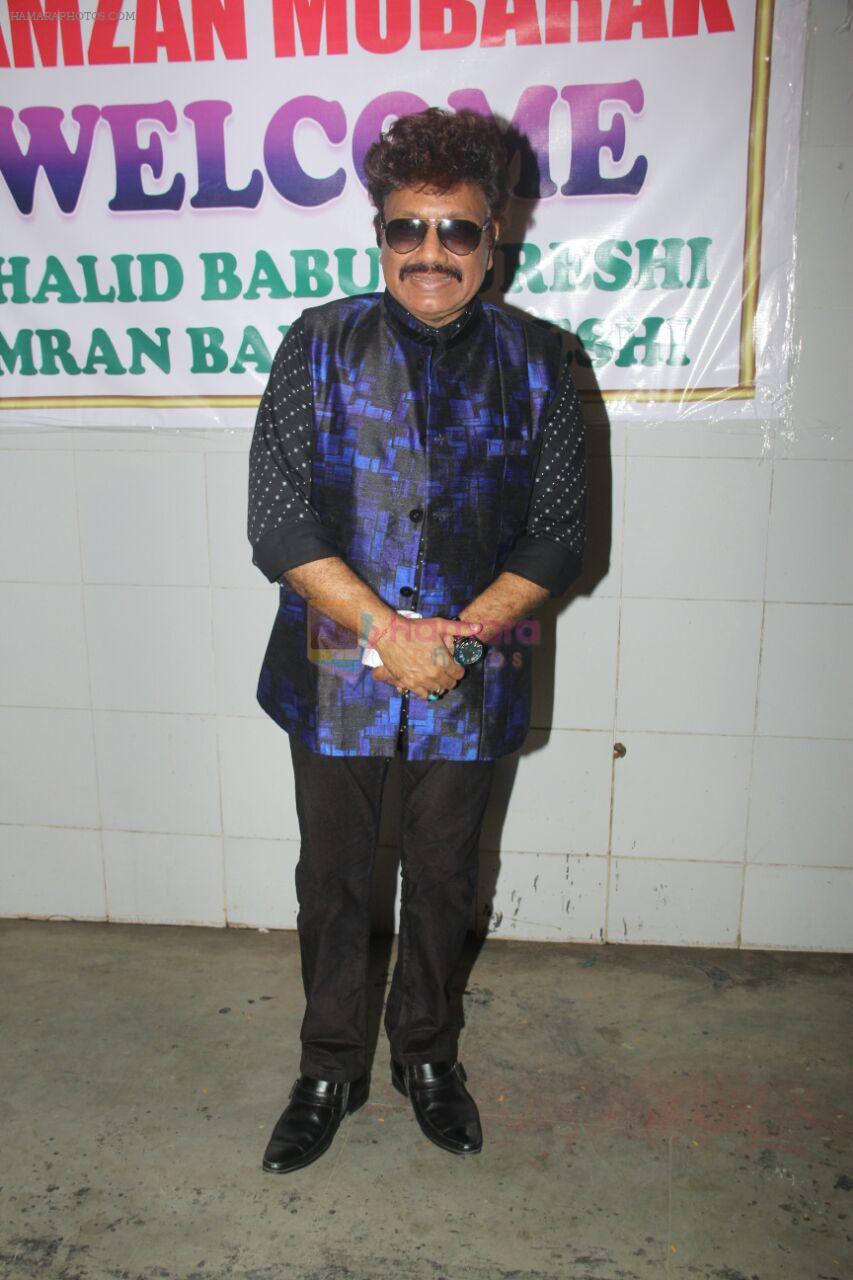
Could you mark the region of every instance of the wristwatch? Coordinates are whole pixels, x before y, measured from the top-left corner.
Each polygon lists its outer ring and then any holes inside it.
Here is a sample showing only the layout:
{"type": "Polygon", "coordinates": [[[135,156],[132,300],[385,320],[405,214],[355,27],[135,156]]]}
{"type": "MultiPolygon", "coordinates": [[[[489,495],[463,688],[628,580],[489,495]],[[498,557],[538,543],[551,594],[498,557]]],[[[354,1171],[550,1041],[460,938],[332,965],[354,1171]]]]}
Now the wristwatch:
{"type": "Polygon", "coordinates": [[[453,656],[455,661],[464,666],[472,665],[481,660],[485,651],[483,643],[475,636],[457,637],[454,647],[453,656]]]}
{"type": "MultiPolygon", "coordinates": [[[[453,653],[454,660],[463,666],[472,666],[482,659],[486,648],[477,637],[472,636],[456,637],[453,653]]],[[[442,695],[440,691],[435,691],[427,694],[427,701],[437,701],[442,695]]]]}

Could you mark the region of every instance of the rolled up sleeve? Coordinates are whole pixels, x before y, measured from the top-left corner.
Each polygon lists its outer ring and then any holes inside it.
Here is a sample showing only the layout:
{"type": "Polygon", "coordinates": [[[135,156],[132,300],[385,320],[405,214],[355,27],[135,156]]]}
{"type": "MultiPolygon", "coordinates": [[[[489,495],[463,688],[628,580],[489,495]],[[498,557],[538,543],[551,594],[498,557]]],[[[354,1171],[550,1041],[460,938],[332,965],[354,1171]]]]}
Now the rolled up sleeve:
{"type": "Polygon", "coordinates": [[[520,534],[501,568],[526,578],[547,589],[552,597],[559,597],[581,575],[587,535],[587,465],[585,428],[579,398],[570,369],[570,358],[565,356],[554,397],[543,424],[541,447],[529,505],[525,530],[520,534]]]}
{"type": "Polygon", "coordinates": [[[301,324],[298,319],[289,329],[275,354],[268,382],[258,408],[249,456],[247,535],[252,548],[252,561],[270,582],[277,581],[285,571],[310,561],[341,554],[334,534],[310,502],[312,449],[314,421],[311,384],[301,339],[301,324]]]}

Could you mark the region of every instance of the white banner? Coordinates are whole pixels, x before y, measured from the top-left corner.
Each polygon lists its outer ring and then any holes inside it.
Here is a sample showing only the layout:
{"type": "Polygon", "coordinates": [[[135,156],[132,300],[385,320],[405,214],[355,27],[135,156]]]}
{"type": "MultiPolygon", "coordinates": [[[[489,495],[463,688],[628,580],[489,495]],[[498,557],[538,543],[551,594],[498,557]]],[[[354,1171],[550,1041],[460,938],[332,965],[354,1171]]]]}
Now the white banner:
{"type": "Polygon", "coordinates": [[[807,0],[515,0],[140,0],[76,10],[45,0],[7,0],[0,14],[0,425],[251,427],[274,353],[288,326],[305,308],[344,295],[384,289],[361,166],[365,150],[394,117],[432,105],[489,111],[511,130],[513,200],[483,297],[546,319],[570,332],[578,384],[586,401],[602,400],[610,418],[773,419],[788,412],[798,146],[807,0]]]}

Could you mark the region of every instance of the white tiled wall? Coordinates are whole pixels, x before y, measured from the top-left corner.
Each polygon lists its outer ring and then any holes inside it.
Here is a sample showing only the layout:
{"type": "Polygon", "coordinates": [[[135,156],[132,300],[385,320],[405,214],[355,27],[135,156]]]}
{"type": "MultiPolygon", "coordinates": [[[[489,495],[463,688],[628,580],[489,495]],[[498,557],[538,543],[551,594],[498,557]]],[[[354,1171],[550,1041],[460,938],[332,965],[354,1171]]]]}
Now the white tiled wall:
{"type": "MultiPolygon", "coordinates": [[[[500,762],[482,842],[478,923],[498,937],[838,950],[851,948],[853,857],[853,426],[850,336],[853,331],[850,176],[853,169],[853,33],[842,31],[843,0],[826,0],[812,7],[801,174],[797,324],[800,348],[792,427],[630,423],[590,428],[591,544],[584,578],[573,598],[545,608],[533,729],[521,756],[500,762]]],[[[297,907],[292,876],[300,844],[287,739],[254,701],[257,676],[278,594],[252,565],[245,529],[248,432],[13,431],[6,420],[0,433],[0,691],[0,915],[294,928],[297,907]]],[[[373,902],[377,923],[397,924],[395,845],[398,775],[391,769],[373,902]]]]}

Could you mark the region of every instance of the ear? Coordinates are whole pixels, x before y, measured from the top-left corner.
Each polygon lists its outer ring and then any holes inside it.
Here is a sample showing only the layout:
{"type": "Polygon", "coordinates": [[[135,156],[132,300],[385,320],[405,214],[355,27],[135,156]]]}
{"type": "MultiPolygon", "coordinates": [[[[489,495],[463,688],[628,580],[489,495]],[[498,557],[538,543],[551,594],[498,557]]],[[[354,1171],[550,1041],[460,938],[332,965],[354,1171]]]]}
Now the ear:
{"type": "Polygon", "coordinates": [[[487,261],[487,269],[491,269],[494,264],[494,250],[499,237],[500,225],[499,221],[493,221],[489,228],[489,249],[487,261]]]}
{"type": "Polygon", "coordinates": [[[378,210],[373,219],[373,223],[376,239],[377,246],[381,247],[382,242],[381,219],[378,210]]]}

